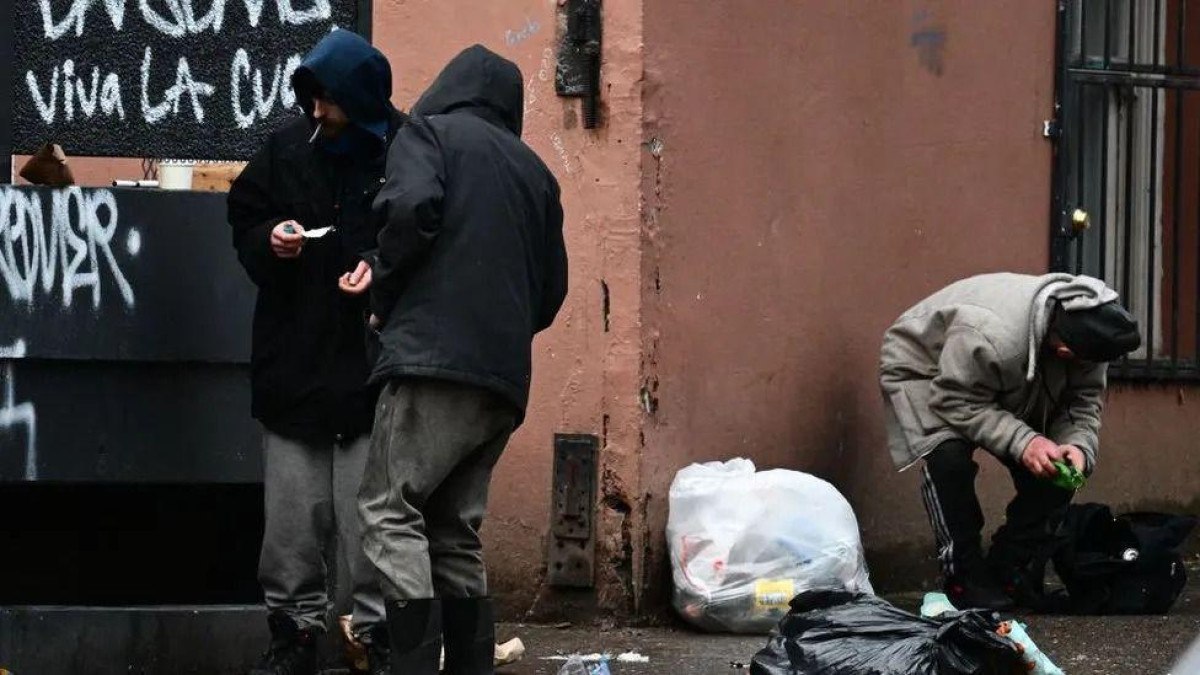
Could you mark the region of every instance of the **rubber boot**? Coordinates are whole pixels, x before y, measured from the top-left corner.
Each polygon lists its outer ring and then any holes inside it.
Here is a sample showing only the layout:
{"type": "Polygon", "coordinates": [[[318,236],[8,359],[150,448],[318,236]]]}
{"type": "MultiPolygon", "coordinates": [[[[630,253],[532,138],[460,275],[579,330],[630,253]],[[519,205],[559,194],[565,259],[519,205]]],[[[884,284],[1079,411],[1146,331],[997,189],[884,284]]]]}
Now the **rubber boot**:
{"type": "Polygon", "coordinates": [[[442,614],[440,602],[434,598],[420,600],[386,601],[387,628],[390,646],[390,665],[392,675],[439,675],[439,659],[442,647],[442,614]]]}
{"type": "Polygon", "coordinates": [[[494,611],[492,601],[487,598],[443,598],[443,630],[445,653],[445,675],[493,675],[495,650],[494,611]]]}

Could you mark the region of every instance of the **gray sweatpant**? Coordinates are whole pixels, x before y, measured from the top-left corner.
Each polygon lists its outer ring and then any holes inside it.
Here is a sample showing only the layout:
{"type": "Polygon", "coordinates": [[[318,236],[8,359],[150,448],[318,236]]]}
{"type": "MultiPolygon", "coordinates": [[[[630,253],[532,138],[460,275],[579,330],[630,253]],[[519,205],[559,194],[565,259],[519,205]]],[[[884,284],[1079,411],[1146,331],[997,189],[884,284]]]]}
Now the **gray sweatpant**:
{"type": "Polygon", "coordinates": [[[433,597],[486,597],[487,583],[479,531],[486,511],[488,489],[492,471],[517,423],[517,409],[500,396],[481,388],[438,380],[401,379],[390,382],[380,396],[368,462],[360,496],[366,555],[380,571],[384,595],[393,600],[427,599],[433,597]]]}
{"type": "Polygon", "coordinates": [[[265,529],[258,572],[268,610],[284,612],[301,626],[325,630],[331,603],[329,588],[343,582],[351,584],[353,631],[357,636],[385,617],[377,573],[362,551],[362,527],[356,505],[370,443],[366,435],[341,443],[307,443],[289,439],[264,430],[265,529]],[[348,572],[351,579],[337,579],[337,568],[348,572]],[[339,560],[332,559],[331,552],[335,552],[339,560]]]}

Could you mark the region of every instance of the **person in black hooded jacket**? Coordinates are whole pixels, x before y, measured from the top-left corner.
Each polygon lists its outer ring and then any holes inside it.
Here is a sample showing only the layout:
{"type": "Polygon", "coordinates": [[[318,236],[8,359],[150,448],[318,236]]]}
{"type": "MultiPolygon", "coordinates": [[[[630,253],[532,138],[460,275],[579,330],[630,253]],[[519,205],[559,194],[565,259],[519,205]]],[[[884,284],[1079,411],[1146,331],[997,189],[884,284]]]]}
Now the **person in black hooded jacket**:
{"type": "Polygon", "coordinates": [[[369,368],[366,325],[376,231],[371,204],[383,181],[387,147],[406,118],[391,105],[391,69],[384,55],[351,31],[335,30],[317,44],[295,72],[292,82],[297,98],[307,115],[274,132],[232,185],[228,198],[229,219],[239,259],[258,288],[252,342],[252,413],[264,426],[265,529],[259,571],[269,613],[272,644],[254,673],[298,675],[316,672],[314,635],[324,631],[328,604],[326,569],[349,569],[353,591],[353,633],[368,646],[371,672],[386,672],[386,633],[378,641],[372,636],[382,628],[384,610],[375,570],[363,555],[357,497],[368,450],[375,392],[367,383],[369,368]],[[323,559],[327,550],[337,550],[343,564],[323,559]],[[319,238],[305,238],[331,227],[319,238]]]}
{"type": "Polygon", "coordinates": [[[437,674],[439,645],[444,642],[446,672],[452,675],[492,673],[494,629],[479,535],[492,471],[514,429],[522,422],[529,395],[532,336],[551,325],[564,300],[568,276],[559,188],[550,170],[520,138],[523,110],[522,76],[516,65],[477,45],[455,56],[413,108],[411,121],[399,132],[388,153],[387,181],[374,202],[382,225],[371,293],[372,325],[380,330],[381,354],[370,379],[383,385],[360,499],[366,553],[380,571],[386,603],[393,672],[414,675],[437,674]]]}

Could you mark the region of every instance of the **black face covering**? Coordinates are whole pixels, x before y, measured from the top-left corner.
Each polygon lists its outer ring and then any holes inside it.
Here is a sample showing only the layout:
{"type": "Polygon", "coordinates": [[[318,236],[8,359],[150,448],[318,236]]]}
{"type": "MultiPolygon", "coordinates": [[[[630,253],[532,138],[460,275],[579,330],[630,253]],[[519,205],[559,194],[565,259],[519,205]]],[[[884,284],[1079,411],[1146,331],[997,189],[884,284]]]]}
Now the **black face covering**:
{"type": "Polygon", "coordinates": [[[1142,344],[1138,323],[1128,311],[1115,301],[1092,308],[1069,311],[1060,306],[1055,309],[1054,331],[1068,348],[1080,359],[1097,363],[1113,361],[1137,349],[1142,344]]]}

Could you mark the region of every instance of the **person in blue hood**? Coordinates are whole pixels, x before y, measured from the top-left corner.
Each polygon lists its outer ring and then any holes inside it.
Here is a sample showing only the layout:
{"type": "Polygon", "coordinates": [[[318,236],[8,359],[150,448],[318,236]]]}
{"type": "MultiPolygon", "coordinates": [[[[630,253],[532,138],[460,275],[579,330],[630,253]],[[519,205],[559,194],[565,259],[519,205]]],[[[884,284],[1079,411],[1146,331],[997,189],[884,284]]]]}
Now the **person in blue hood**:
{"type": "Polygon", "coordinates": [[[292,84],[305,115],[274,132],[235,181],[228,196],[228,213],[238,257],[258,290],[252,337],[252,414],[262,423],[264,435],[265,528],[259,571],[269,615],[272,643],[253,674],[306,675],[316,672],[316,636],[324,630],[330,602],[326,570],[349,569],[353,590],[352,631],[367,647],[370,671],[387,673],[387,638],[383,626],[384,610],[374,569],[363,555],[356,499],[366,462],[376,389],[367,385],[370,363],[366,325],[377,229],[370,207],[384,180],[387,148],[407,118],[391,105],[392,75],[387,59],[360,36],[338,29],[323,38],[296,69],[292,84]],[[329,550],[336,550],[345,564],[324,559],[329,550]]]}
{"type": "Polygon", "coordinates": [[[382,225],[371,293],[372,322],[381,333],[381,354],[371,380],[383,386],[361,497],[366,553],[382,574],[394,674],[437,675],[439,647],[444,644],[447,675],[487,675],[493,672],[494,629],[480,538],[492,470],[525,414],[530,390],[532,339],[554,321],[567,291],[567,262],[558,182],[540,158],[521,139],[523,96],[522,76],[516,65],[477,45],[454,57],[414,107],[412,121],[401,130],[389,151],[387,181],[374,202],[382,225]]]}

